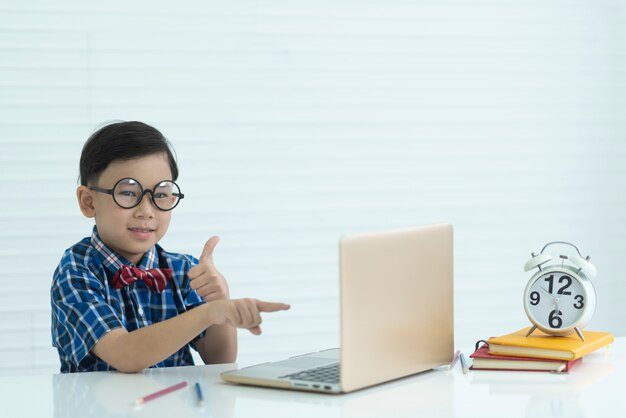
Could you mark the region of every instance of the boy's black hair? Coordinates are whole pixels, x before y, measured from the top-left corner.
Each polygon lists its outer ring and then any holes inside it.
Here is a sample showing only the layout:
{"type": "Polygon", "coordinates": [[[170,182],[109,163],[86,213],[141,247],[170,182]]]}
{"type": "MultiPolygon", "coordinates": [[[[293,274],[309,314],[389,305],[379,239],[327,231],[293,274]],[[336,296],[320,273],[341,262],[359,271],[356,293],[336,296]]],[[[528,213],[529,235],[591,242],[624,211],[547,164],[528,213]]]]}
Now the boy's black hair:
{"type": "Polygon", "coordinates": [[[159,130],[144,123],[136,121],[128,121],[109,124],[99,129],[90,136],[83,147],[80,160],[80,181],[82,186],[95,183],[102,172],[115,160],[128,160],[158,153],[166,153],[172,174],[172,180],[176,181],[179,173],[176,161],[173,155],[171,145],[159,130]]]}

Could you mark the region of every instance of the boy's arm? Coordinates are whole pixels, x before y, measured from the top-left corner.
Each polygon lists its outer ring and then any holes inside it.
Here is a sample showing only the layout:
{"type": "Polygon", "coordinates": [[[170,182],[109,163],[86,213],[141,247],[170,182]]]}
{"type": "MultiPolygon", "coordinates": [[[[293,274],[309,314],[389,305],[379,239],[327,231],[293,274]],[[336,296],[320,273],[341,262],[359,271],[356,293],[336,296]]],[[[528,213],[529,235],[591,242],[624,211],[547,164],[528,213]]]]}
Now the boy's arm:
{"type": "Polygon", "coordinates": [[[235,328],[244,328],[256,335],[260,334],[261,312],[272,312],[289,309],[288,304],[265,302],[253,299],[239,299],[237,300],[219,300],[207,303],[197,307],[176,317],[130,332],[122,328],[112,330],[102,337],[94,346],[93,353],[119,371],[129,373],[137,372],[161,361],[170,356],[186,344],[203,330],[212,327],[226,327],[235,331],[235,328]]]}
{"type": "Polygon", "coordinates": [[[195,347],[205,364],[236,363],[238,348],[237,332],[235,328],[227,324],[224,325],[213,325],[207,329],[205,336],[195,342],[195,347]]]}

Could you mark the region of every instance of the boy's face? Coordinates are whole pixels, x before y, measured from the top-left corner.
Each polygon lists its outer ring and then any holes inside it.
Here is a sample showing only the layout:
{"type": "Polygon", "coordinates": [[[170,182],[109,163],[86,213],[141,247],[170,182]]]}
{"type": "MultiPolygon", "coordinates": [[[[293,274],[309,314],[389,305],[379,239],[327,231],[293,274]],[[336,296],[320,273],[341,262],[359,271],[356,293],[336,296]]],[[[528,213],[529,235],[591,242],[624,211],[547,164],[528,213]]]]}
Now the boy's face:
{"type": "MultiPolygon", "coordinates": [[[[138,264],[145,253],[151,249],[166,233],[171,219],[171,211],[163,211],[155,207],[151,199],[150,193],[145,194],[139,205],[130,209],[124,209],[116,204],[111,195],[94,191],[85,186],[80,186],[77,191],[79,204],[84,215],[88,217],[94,217],[98,232],[103,242],[109,247],[133,263],[138,264]]],[[[170,167],[166,153],[161,153],[130,160],[117,160],[112,162],[101,174],[97,184],[89,185],[109,189],[113,188],[117,181],[124,178],[132,178],[136,180],[146,189],[151,189],[162,180],[172,180],[170,167]]]]}

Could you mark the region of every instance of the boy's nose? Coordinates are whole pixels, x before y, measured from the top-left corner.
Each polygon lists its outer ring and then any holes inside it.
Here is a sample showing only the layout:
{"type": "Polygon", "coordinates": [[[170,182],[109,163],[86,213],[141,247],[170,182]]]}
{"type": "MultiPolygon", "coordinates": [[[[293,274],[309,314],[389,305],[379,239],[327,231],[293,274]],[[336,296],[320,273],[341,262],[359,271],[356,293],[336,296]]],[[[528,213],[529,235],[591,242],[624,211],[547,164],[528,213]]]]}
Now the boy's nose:
{"type": "Polygon", "coordinates": [[[145,194],[142,199],[140,203],[135,208],[135,216],[140,217],[146,217],[150,218],[154,217],[155,210],[159,210],[155,206],[150,197],[149,194],[145,194]]]}

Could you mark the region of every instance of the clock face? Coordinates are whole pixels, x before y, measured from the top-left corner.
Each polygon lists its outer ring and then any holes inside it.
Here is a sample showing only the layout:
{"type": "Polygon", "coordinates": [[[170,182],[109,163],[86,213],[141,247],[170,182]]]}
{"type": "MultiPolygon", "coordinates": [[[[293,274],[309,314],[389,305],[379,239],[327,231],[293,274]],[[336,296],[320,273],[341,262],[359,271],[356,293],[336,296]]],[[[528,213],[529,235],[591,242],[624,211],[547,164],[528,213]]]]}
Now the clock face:
{"type": "Polygon", "coordinates": [[[526,293],[528,310],[538,324],[546,328],[557,330],[576,326],[586,309],[587,302],[587,293],[580,281],[571,274],[560,271],[545,271],[532,284],[526,293]]]}

